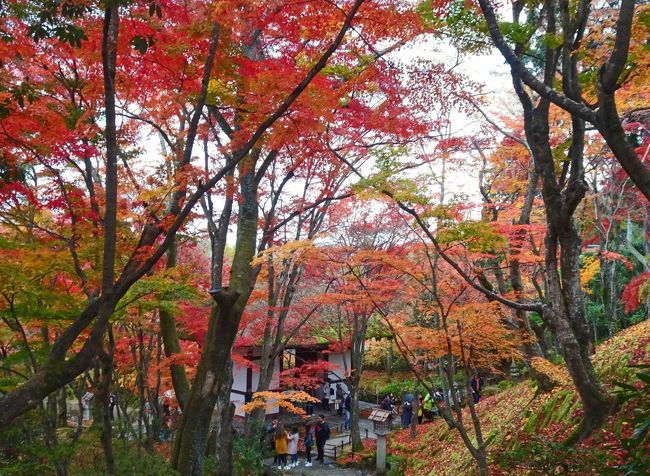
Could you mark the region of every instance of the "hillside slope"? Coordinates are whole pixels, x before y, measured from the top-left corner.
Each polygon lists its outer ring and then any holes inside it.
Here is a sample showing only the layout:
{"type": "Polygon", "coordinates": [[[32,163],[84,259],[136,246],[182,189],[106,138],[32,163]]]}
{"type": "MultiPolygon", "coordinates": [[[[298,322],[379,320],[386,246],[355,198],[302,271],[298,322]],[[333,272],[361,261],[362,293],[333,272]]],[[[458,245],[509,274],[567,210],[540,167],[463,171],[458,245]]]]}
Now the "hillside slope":
{"type": "MultiPolygon", "coordinates": [[[[618,409],[607,421],[603,428],[578,445],[567,447],[562,443],[577,425],[582,411],[579,400],[563,368],[559,367],[545,369],[560,385],[549,393],[536,395],[536,389],[530,381],[525,381],[492,397],[482,399],[478,407],[483,430],[488,446],[491,474],[523,475],[542,474],[644,474],[648,467],[641,468],[639,464],[648,464],[650,448],[647,437],[641,448],[631,437],[640,420],[635,422],[634,417],[648,418],[648,392],[650,385],[648,370],[628,366],[650,364],[650,321],[646,320],[624,331],[598,346],[593,362],[603,384],[609,391],[621,392],[616,382],[626,383],[630,399],[619,404],[618,409]]],[[[406,463],[404,471],[407,475],[465,475],[474,473],[474,463],[456,431],[450,430],[442,420],[418,426],[418,437],[412,441],[406,429],[390,435],[389,452],[406,463]]]]}

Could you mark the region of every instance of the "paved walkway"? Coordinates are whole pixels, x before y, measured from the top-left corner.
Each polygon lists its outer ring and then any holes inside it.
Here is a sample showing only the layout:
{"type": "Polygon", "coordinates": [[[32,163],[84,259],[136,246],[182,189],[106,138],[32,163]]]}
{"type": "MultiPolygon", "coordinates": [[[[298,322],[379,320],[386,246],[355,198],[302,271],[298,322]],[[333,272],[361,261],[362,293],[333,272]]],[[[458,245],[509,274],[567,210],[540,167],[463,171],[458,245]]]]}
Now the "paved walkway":
{"type": "Polygon", "coordinates": [[[302,475],[309,476],[368,476],[374,474],[374,472],[355,469],[341,468],[336,467],[336,465],[326,461],[326,463],[322,465],[318,462],[313,465],[315,466],[305,467],[301,462],[301,465],[295,468],[288,470],[282,470],[281,474],[285,475],[302,476],[302,475]]]}

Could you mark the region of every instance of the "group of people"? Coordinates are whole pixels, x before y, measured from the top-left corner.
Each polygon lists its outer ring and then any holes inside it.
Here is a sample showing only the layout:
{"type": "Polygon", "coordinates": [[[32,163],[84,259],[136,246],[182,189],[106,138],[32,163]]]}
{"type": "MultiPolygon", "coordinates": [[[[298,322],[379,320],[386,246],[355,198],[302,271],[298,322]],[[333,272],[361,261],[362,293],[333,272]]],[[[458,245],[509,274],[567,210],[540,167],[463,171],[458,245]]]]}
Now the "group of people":
{"type": "MultiPolygon", "coordinates": [[[[271,435],[271,444],[274,451],[274,460],[273,464],[278,466],[278,469],[290,469],[298,466],[298,449],[300,438],[299,428],[294,426],[287,431],[283,422],[276,418],[269,424],[268,431],[271,435]]],[[[316,461],[324,462],[324,449],[326,441],[330,438],[330,429],[324,415],[319,415],[318,419],[314,422],[308,422],[304,424],[304,430],[303,443],[306,455],[305,467],[309,467],[313,464],[311,454],[315,442],[317,452],[317,456],[316,461]]]]}
{"type": "Polygon", "coordinates": [[[322,399],[321,399],[323,410],[330,411],[334,410],[339,415],[344,416],[344,430],[350,430],[351,426],[351,396],[349,391],[340,384],[326,382],[322,388],[322,399]]]}
{"type": "MultiPolygon", "coordinates": [[[[448,403],[453,408],[457,403],[462,406],[464,402],[463,399],[463,394],[458,383],[453,383],[447,394],[446,400],[442,387],[437,387],[432,393],[428,393],[424,396],[418,393],[418,408],[417,415],[418,423],[422,423],[425,420],[432,420],[434,416],[439,416],[448,403]]],[[[413,404],[414,398],[412,394],[407,395],[401,406],[394,395],[391,393],[385,395],[379,407],[385,410],[390,411],[396,416],[399,414],[402,428],[410,426],[413,418],[414,406],[413,404]]],[[[480,374],[476,373],[470,380],[470,387],[472,391],[472,400],[474,404],[478,404],[480,400],[483,389],[483,380],[480,374]]]]}

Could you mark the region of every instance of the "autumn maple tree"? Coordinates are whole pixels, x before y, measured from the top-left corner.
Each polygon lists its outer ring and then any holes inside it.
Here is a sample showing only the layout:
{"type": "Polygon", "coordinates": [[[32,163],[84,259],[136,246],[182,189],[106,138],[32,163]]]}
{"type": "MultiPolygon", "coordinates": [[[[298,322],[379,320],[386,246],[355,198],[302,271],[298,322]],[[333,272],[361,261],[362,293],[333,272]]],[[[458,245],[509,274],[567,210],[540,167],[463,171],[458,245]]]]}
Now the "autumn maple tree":
{"type": "MultiPolygon", "coordinates": [[[[647,6],[626,0],[612,7],[552,0],[513,3],[511,22],[501,21],[492,2],[420,2],[357,0],[292,2],[281,0],[74,2],[40,1],[0,3],[0,373],[0,422],[4,428],[34,418],[57,473],[66,475],[73,460],[56,426],[69,423],[66,400],[94,393],[94,414],[108,474],[117,472],[112,432],[154,453],[170,405],[181,407],[169,463],[182,474],[203,474],[207,453],[215,460],[215,474],[232,474],[234,408],[230,401],[233,362],[245,366],[249,348],[261,348],[259,392],[248,419],[251,436],[259,427],[277,361],[291,344],[327,342],[331,350],[352,352],[344,376],[352,392],[352,443],[360,448],[357,404],[368,323],[383,321],[415,374],[426,361],[435,361],[450,387],[456,365],[469,372],[520,357],[543,390],[555,384],[545,377],[546,358],[558,350],[580,395],[585,419],[571,439],[587,437],[613,409],[611,396],[596,378],[591,360],[594,341],[645,315],[647,305],[650,177],[648,170],[647,6]],[[464,53],[478,53],[494,45],[507,62],[521,113],[494,115],[481,87],[450,66],[401,48],[438,42],[444,35],[464,53]],[[457,116],[477,113],[481,124],[476,133],[451,132],[457,116]],[[478,186],[455,195],[449,176],[477,172],[478,186]],[[113,429],[110,406],[117,406],[126,424],[113,429]]],[[[476,442],[459,409],[444,418],[459,430],[483,474],[487,469],[487,455],[476,410],[469,406],[476,442]]],[[[310,364],[283,374],[285,385],[317,386],[329,369],[325,364],[310,364]]],[[[70,447],[81,441],[84,422],[80,416],[74,424],[70,447]]]]}

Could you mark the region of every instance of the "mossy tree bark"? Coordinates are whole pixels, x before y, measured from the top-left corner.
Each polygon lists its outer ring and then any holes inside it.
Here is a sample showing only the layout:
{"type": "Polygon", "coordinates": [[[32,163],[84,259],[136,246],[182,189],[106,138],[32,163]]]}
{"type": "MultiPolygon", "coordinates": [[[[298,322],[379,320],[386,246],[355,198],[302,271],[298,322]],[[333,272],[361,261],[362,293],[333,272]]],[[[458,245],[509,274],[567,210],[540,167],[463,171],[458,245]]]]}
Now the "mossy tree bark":
{"type": "MultiPolygon", "coordinates": [[[[593,348],[585,315],[584,303],[579,277],[581,241],[572,216],[588,189],[584,177],[583,155],[586,120],[600,126],[602,121],[592,110],[581,104],[582,94],[578,73],[578,59],[575,53],[583,38],[589,12],[589,1],[583,0],[572,6],[565,0],[545,0],[542,11],[553,12],[540,19],[547,35],[563,39],[556,48],[547,47],[543,53],[542,77],[538,79],[524,67],[521,59],[526,49],[526,41],[514,45],[514,49],[508,45],[502,35],[492,7],[486,0],[479,0],[492,40],[510,65],[514,88],[524,111],[524,128],[537,174],[540,180],[546,215],[547,228],[544,259],[546,271],[542,319],[555,335],[560,350],[583,404],[584,418],[577,435],[584,437],[601,424],[608,409],[608,399],[596,377],[590,359],[593,348]],[[571,126],[570,145],[558,170],[550,143],[549,109],[552,102],[571,113],[571,126]],[[555,90],[556,74],[559,67],[562,73],[562,93],[555,90]],[[523,87],[529,85],[540,96],[535,98],[523,87]]],[[[612,113],[613,92],[612,85],[622,73],[621,58],[627,56],[627,49],[621,43],[629,42],[629,29],[626,23],[630,16],[630,1],[623,0],[617,29],[616,50],[601,71],[599,82],[600,115],[612,113]]],[[[612,115],[605,122],[613,127],[602,134],[609,143],[616,131],[613,123],[621,121],[612,115]]],[[[613,150],[622,164],[630,158],[623,137],[619,137],[624,151],[613,150]]],[[[522,1],[513,7],[513,22],[518,24],[525,5],[522,1]]],[[[643,190],[643,176],[637,184],[643,190]]],[[[650,187],[643,192],[650,196],[650,187]]]]}
{"type": "MultiPolygon", "coordinates": [[[[159,319],[160,331],[164,346],[164,353],[167,358],[171,357],[176,354],[181,354],[182,352],[175,319],[174,315],[167,309],[159,308],[159,319]]],[[[173,388],[180,408],[184,410],[190,391],[190,386],[184,364],[171,363],[170,368],[173,388]]],[[[177,246],[177,241],[175,237],[167,253],[166,269],[170,269],[176,266],[177,246]]]]}
{"type": "MultiPolygon", "coordinates": [[[[208,329],[200,360],[177,438],[172,461],[174,467],[183,475],[202,476],[209,433],[214,409],[217,402],[221,402],[217,432],[216,475],[232,475],[232,421],[233,411],[230,404],[230,394],[232,382],[231,357],[232,349],[242,314],[252,288],[252,269],[251,262],[255,254],[258,216],[257,185],[254,174],[256,153],[243,160],[239,168],[241,201],[239,211],[236,246],[231,268],[230,279],[227,287],[215,288],[213,295],[215,302],[211,311],[208,329]]],[[[225,246],[225,243],[212,242],[214,246],[225,246]]]]}

